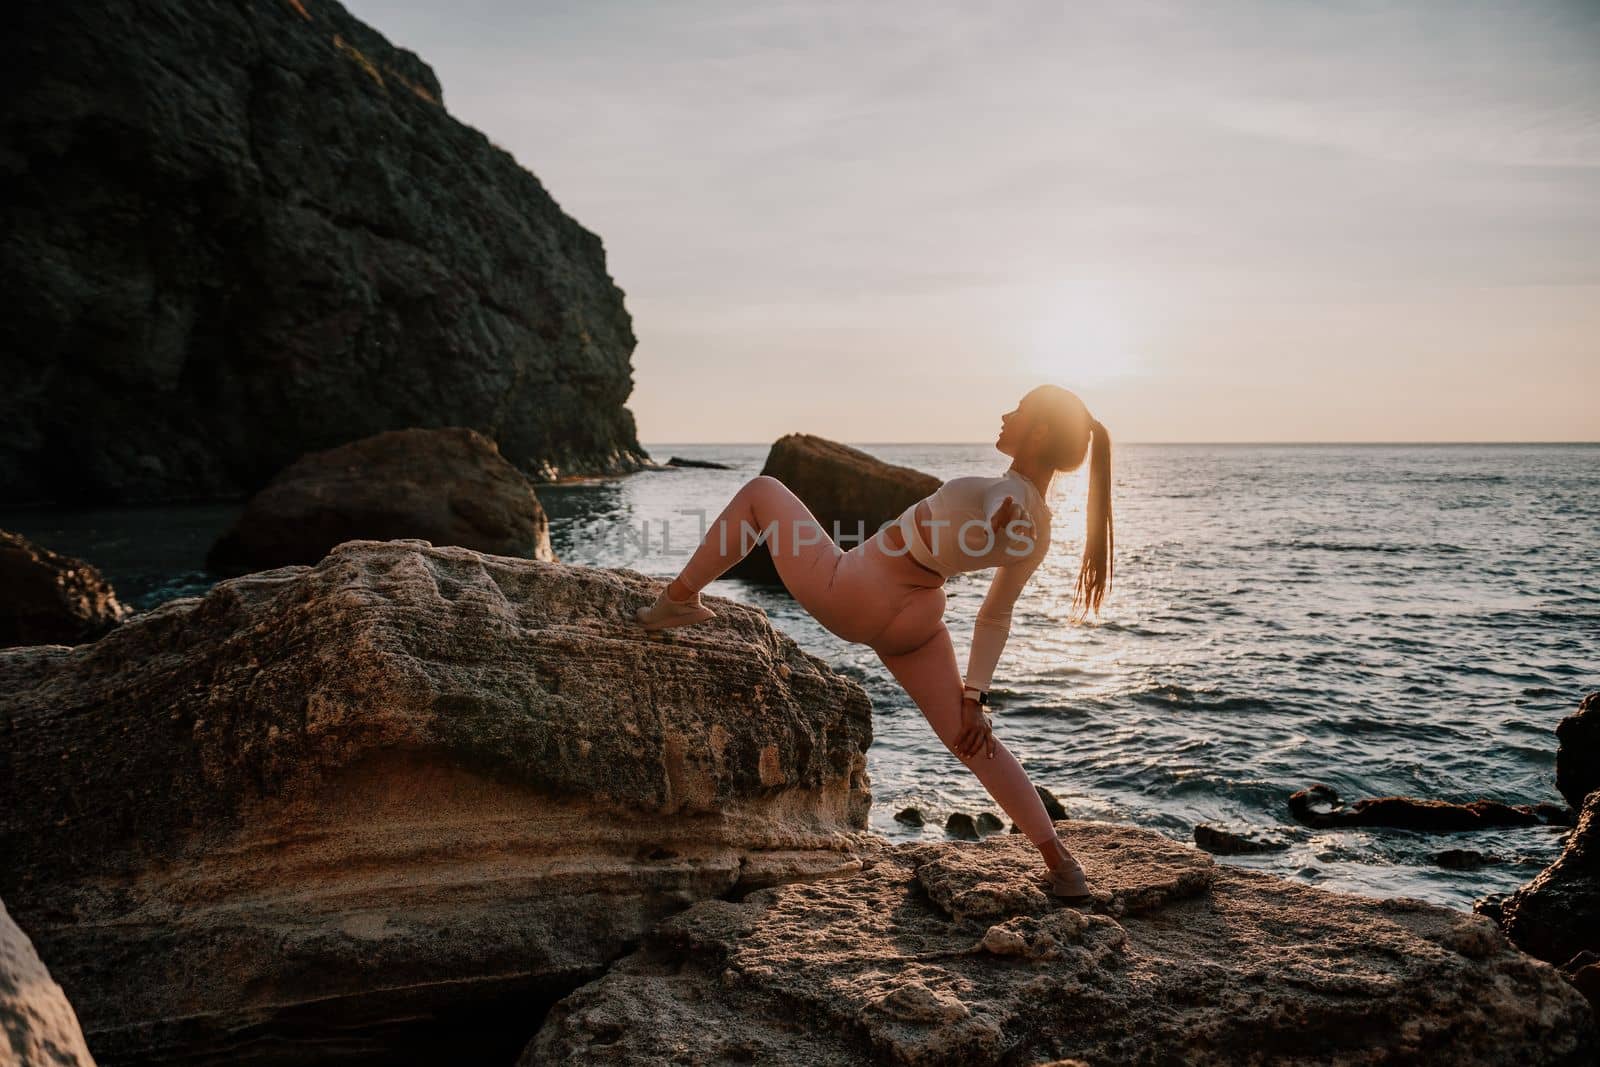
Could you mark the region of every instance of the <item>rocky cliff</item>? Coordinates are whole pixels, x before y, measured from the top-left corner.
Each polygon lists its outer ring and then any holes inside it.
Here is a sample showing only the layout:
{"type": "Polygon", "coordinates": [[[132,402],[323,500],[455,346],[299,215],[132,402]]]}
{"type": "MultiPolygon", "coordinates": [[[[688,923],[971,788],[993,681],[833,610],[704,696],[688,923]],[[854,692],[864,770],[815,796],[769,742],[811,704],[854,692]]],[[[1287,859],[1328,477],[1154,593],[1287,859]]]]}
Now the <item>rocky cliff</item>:
{"type": "Polygon", "coordinates": [[[854,868],[869,801],[864,765],[871,732],[866,693],[772,629],[761,610],[711,597],[719,618],[685,633],[645,634],[628,621],[656,585],[638,574],[495,556],[414,541],[352,541],[316,564],[254,573],[133,617],[94,644],[0,650],[0,893],[76,1007],[91,1049],[102,1062],[393,1062],[399,1052],[433,1062],[512,1062],[552,1000],[598,974],[662,918],[699,900],[854,868]]]}
{"type": "Polygon", "coordinates": [[[188,0],[79,4],[18,0],[0,37],[0,287],[8,296],[0,343],[0,497],[15,501],[150,501],[243,496],[300,455],[388,429],[456,425],[477,429],[534,479],[633,470],[642,460],[630,412],[632,327],[597,237],[565,214],[536,178],[480,133],[450,117],[433,71],[330,0],[188,0]]]}

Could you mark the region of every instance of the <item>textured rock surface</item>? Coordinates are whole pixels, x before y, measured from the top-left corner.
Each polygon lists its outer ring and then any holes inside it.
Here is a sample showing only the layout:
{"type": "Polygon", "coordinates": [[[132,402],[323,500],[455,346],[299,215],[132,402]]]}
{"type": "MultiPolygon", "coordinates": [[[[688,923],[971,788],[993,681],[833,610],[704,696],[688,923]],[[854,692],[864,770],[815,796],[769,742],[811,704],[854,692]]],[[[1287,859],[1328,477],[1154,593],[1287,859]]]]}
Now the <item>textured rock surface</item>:
{"type": "MultiPolygon", "coordinates": [[[[772,445],[761,473],[780,479],[809,508],[826,534],[848,549],[863,542],[907,507],[938,489],[941,479],[911,468],[890,464],[857,449],[809,434],[795,433],[784,436],[772,445]]],[[[767,547],[762,544],[727,572],[727,576],[774,583],[781,582],[767,547]]]]}
{"type": "Polygon", "coordinates": [[[1577,711],[1563,718],[1557,726],[1558,747],[1556,765],[1556,786],[1575,812],[1582,809],[1586,796],[1600,788],[1600,691],[1584,697],[1577,711]]]}
{"type": "Polygon", "coordinates": [[[1569,835],[1560,857],[1531,881],[1499,902],[1500,921],[1511,940],[1533,955],[1559,965],[1565,964],[1584,950],[1600,953],[1600,792],[1590,792],[1584,804],[1576,827],[1569,835]]]}
{"type": "Polygon", "coordinates": [[[772,629],[761,610],[711,597],[719,618],[679,633],[644,634],[627,621],[655,584],[638,573],[496,557],[409,540],[341,544],[314,568],[289,567],[247,575],[132,618],[93,645],[0,651],[0,890],[74,1002],[92,1050],[103,1059],[325,1062],[431,1049],[454,1062],[509,1062],[536,1029],[542,1005],[593,976],[666,914],[702,898],[853,867],[869,801],[864,770],[871,723],[866,693],[772,629]]]}
{"type": "Polygon", "coordinates": [[[95,639],[124,618],[128,610],[118,601],[112,588],[93,565],[42,547],[17,534],[0,529],[0,625],[0,647],[41,644],[74,644],[95,639]]]}
{"type": "Polygon", "coordinates": [[[4,904],[0,901],[0,1062],[9,1067],[92,1067],[93,1063],[72,1007],[25,935],[10,918],[4,904]]]}
{"type": "Polygon", "coordinates": [[[242,515],[212,548],[206,563],[214,572],[235,574],[291,564],[313,565],[337,544],[351,540],[421,539],[437,545],[461,546],[492,554],[553,561],[546,515],[529,480],[501,456],[492,441],[468,428],[393,430],[299,458],[249,501],[242,515]]]}
{"type": "Polygon", "coordinates": [[[1588,1064],[1600,1046],[1588,1004],[1552,968],[1513,949],[1488,919],[1405,899],[1383,901],[1328,892],[1211,861],[1198,850],[1137,828],[1071,821],[1060,828],[1104,898],[1090,911],[1047,900],[1033,847],[1017,837],[994,837],[980,844],[915,844],[886,849],[855,876],[758,891],[741,902],[703,902],[664,922],[640,951],[558,1004],[521,1063],[708,1064],[738,1062],[803,1065],[1037,1063],[1070,1057],[1087,1063],[1588,1064]]]}
{"type": "Polygon", "coordinates": [[[0,342],[0,498],[141,501],[242,496],[299,456],[390,428],[466,425],[494,439],[510,461],[534,477],[633,470],[641,459],[628,399],[634,338],[621,293],[608,275],[601,241],[568,216],[518,161],[448,114],[433,71],[330,0],[187,0],[82,4],[17,0],[0,44],[0,287],[8,295],[0,342]]]}

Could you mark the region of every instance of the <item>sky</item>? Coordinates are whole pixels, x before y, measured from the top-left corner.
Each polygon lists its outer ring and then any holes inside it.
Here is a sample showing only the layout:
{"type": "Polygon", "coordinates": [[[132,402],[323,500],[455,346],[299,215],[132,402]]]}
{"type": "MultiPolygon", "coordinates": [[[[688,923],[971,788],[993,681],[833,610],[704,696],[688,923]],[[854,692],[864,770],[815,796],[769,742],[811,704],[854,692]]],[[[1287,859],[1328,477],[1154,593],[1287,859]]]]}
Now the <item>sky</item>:
{"type": "Polygon", "coordinates": [[[1072,388],[1120,441],[1600,441],[1600,0],[1396,3],[1121,0],[1043,3],[883,2],[668,3],[352,0],[351,11],[434,67],[449,111],[513,154],[576,220],[600,236],[638,335],[631,407],[644,443],[763,442],[801,431],[852,442],[993,441],[1001,414],[1042,381],[1072,388]]]}

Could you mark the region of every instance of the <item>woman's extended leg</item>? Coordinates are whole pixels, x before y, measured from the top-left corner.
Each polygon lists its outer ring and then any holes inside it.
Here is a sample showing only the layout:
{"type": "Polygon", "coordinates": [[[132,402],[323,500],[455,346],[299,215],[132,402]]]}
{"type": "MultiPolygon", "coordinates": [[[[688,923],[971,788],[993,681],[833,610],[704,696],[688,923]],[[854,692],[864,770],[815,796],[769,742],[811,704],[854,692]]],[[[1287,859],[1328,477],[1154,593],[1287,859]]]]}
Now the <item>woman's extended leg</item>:
{"type": "MultiPolygon", "coordinates": [[[[1039,848],[1047,864],[1073,896],[1088,890],[1075,859],[1061,844],[1040,796],[1013,755],[996,736],[992,758],[985,751],[962,760],[1021,831],[1039,848]]],[[[928,639],[908,652],[888,652],[877,649],[878,656],[923,712],[942,742],[955,755],[954,743],[960,732],[962,684],[954,648],[947,628],[941,621],[928,639]]]]}
{"type": "Polygon", "coordinates": [[[698,593],[756,547],[758,539],[763,537],[783,584],[799,604],[827,629],[849,640],[861,640],[876,633],[901,605],[876,594],[876,587],[834,582],[844,552],[830,537],[806,505],[779,479],[761,474],[745,483],[708,527],[701,541],[665,594],[682,601],[698,593]]]}

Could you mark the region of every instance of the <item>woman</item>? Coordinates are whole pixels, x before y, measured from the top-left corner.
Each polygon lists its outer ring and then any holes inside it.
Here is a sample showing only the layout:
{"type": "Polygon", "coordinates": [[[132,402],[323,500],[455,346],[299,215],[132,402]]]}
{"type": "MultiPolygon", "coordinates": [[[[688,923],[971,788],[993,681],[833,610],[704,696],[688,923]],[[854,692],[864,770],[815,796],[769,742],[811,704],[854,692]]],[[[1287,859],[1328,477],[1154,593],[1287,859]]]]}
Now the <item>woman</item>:
{"type": "Polygon", "coordinates": [[[1050,546],[1049,488],[1054,472],[1075,470],[1090,456],[1086,534],[1073,603],[1074,618],[1098,609],[1111,578],[1113,543],[1109,436],[1074,393],[1044,384],[1030,391],[1003,420],[995,448],[1014,460],[1002,476],[953,478],[861,544],[842,551],[801,501],[779,480],[763,474],[745,483],[719,515],[680,573],[636,619],[647,630],[687,625],[715,617],[698,594],[764,538],[782,581],[800,605],[836,636],[870,646],[926,716],[941,741],[977,775],[987,791],[1042,853],[1052,892],[1074,904],[1093,898],[1082,867],[1061,842],[1039,796],[1014,756],[994,735],[985,707],[993,669],[1009,634],[1012,604],[1050,546]],[[944,620],[944,580],[953,573],[991,568],[996,572],[978,614],[964,679],[944,620]]]}

